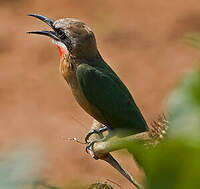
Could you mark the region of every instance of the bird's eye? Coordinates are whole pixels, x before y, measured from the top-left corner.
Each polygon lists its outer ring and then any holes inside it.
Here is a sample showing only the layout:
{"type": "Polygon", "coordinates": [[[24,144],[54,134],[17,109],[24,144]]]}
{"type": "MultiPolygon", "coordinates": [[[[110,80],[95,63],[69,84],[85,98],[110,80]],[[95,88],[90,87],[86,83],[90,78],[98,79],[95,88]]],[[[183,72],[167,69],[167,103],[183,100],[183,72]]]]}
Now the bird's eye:
{"type": "Polygon", "coordinates": [[[66,37],[65,33],[62,29],[58,29],[56,32],[58,35],[60,39],[65,39],[66,37]]]}

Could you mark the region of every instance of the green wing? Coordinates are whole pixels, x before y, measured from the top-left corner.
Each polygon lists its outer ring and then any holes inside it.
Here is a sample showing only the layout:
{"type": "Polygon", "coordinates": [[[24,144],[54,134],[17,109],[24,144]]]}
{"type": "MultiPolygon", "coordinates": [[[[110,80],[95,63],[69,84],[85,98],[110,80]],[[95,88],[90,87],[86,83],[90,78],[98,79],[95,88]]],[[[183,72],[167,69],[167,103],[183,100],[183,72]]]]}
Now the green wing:
{"type": "Polygon", "coordinates": [[[113,129],[116,129],[130,131],[131,134],[141,132],[147,130],[147,125],[142,115],[125,85],[121,81],[113,71],[109,69],[105,69],[98,67],[94,67],[87,64],[80,64],[77,69],[77,78],[81,89],[87,100],[100,111],[104,118],[107,122],[107,126],[113,129]]]}

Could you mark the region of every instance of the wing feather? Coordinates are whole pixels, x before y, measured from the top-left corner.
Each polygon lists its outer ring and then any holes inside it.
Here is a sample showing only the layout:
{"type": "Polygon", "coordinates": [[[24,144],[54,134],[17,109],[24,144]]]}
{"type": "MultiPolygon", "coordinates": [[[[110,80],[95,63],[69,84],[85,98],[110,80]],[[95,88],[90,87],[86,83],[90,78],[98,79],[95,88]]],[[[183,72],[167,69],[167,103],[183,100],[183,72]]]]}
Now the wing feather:
{"type": "Polygon", "coordinates": [[[125,85],[121,81],[114,72],[112,72],[109,70],[103,70],[86,64],[82,64],[78,66],[76,74],[81,89],[87,100],[101,112],[107,123],[107,126],[113,129],[128,130],[132,133],[138,133],[147,130],[147,125],[140,111],[136,105],[133,99],[125,85]]]}

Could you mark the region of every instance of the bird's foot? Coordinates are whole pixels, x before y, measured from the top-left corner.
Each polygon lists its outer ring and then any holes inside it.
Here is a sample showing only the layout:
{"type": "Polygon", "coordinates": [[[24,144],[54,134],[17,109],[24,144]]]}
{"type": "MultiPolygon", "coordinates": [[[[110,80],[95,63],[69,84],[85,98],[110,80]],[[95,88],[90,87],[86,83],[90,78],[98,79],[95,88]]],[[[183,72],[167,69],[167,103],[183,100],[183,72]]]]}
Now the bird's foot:
{"type": "Polygon", "coordinates": [[[97,129],[98,128],[92,129],[86,134],[85,138],[85,142],[89,144],[88,145],[92,142],[88,142],[89,139],[92,134],[96,134],[100,135],[104,132],[108,130],[108,129],[105,125],[104,127],[97,129]]]}
{"type": "Polygon", "coordinates": [[[92,141],[91,140],[88,144],[87,142],[86,148],[86,152],[93,155],[92,156],[92,157],[97,160],[98,158],[94,155],[95,153],[94,154],[94,149],[93,148],[95,143],[99,142],[103,142],[109,137],[107,136],[106,136],[101,139],[96,139],[92,141]]]}

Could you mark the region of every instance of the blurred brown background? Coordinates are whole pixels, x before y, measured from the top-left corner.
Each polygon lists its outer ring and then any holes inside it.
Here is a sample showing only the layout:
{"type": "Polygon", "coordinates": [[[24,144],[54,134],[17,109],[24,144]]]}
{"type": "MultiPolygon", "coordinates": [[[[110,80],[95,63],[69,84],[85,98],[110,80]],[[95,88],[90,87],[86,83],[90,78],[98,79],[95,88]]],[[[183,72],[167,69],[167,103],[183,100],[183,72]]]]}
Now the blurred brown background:
{"type": "MultiPolygon", "coordinates": [[[[103,162],[94,160],[84,152],[84,147],[75,143],[64,141],[64,137],[76,137],[83,140],[85,133],[89,130],[92,119],[77,105],[70,92],[66,83],[59,72],[59,54],[56,48],[44,37],[27,35],[26,31],[49,28],[44,24],[33,18],[25,16],[29,13],[38,13],[56,19],[64,17],[73,17],[85,21],[95,32],[99,49],[104,58],[118,74],[130,90],[148,122],[164,111],[163,104],[168,94],[185,72],[195,66],[199,56],[196,50],[183,43],[183,34],[190,32],[200,32],[200,2],[196,0],[175,0],[171,1],[139,0],[114,1],[108,0],[62,0],[56,1],[26,0],[0,0],[0,120],[1,129],[0,134],[0,145],[2,149],[18,144],[34,140],[45,150],[46,156],[45,167],[41,175],[41,179],[45,179],[50,183],[57,185],[63,185],[74,181],[90,183],[98,181],[103,181],[107,178],[119,183],[125,188],[130,184],[114,170],[103,162]]],[[[131,172],[137,180],[142,181],[143,174],[128,155],[115,153],[115,156],[119,159],[123,166],[131,172]]]]}

